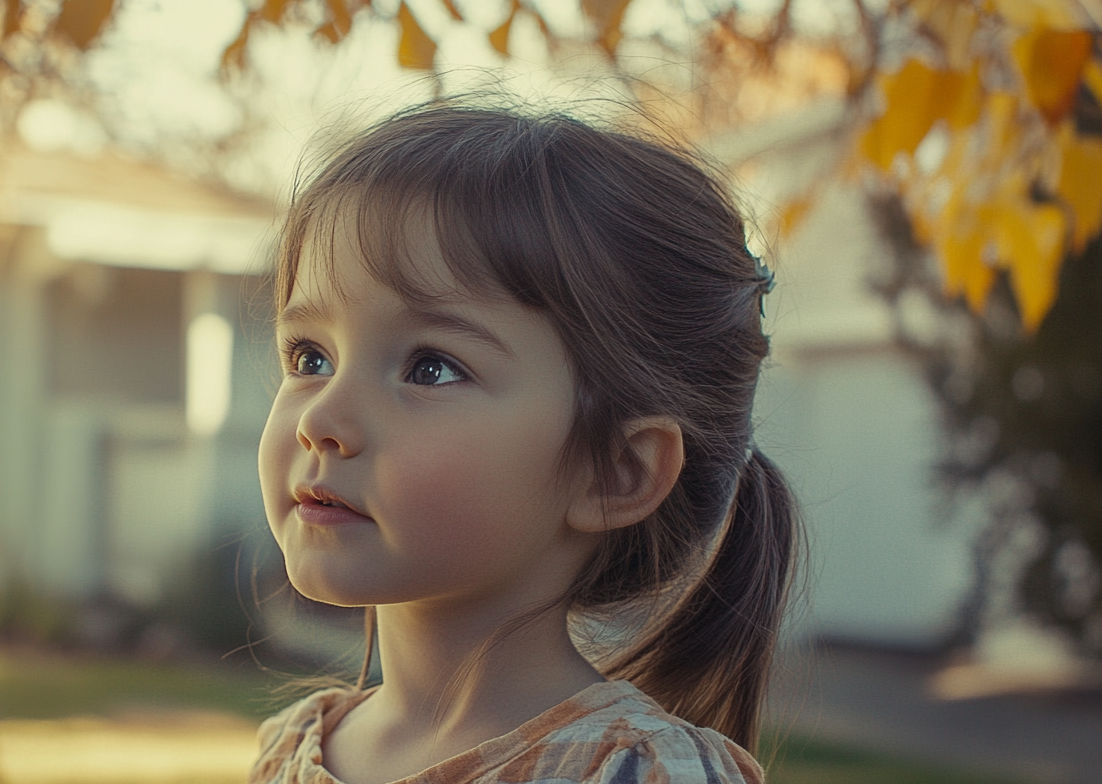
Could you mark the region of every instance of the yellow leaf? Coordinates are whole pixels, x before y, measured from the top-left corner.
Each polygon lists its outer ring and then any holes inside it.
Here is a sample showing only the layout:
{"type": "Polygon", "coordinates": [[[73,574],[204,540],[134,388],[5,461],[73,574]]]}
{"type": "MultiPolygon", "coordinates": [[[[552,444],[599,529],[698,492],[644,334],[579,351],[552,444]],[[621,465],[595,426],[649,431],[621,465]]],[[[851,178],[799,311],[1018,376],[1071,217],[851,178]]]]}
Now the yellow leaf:
{"type": "Polygon", "coordinates": [[[958,195],[951,200],[936,222],[932,223],[930,230],[934,237],[934,248],[941,262],[944,275],[944,287],[947,294],[953,296],[963,294],[969,308],[974,312],[983,312],[987,297],[995,278],[995,273],[984,257],[989,243],[978,213],[958,195]]]}
{"type": "Polygon", "coordinates": [[[532,8],[526,9],[535,19],[539,29],[549,45],[553,47],[556,43],[557,39],[551,31],[546,21],[540,13],[532,8]]]}
{"type": "Polygon", "coordinates": [[[1080,136],[1074,130],[1070,122],[1061,127],[1057,140],[1061,155],[1060,171],[1056,192],[1069,207],[1074,217],[1071,240],[1072,250],[1077,253],[1082,251],[1090,239],[1097,235],[1102,225],[1102,139],[1080,136]]]}
{"type": "Polygon", "coordinates": [[[1021,127],[1018,97],[1014,93],[999,91],[990,94],[984,104],[984,126],[986,133],[983,143],[983,154],[989,170],[996,170],[1000,163],[1014,159],[1021,144],[1021,127]]]}
{"type": "Polygon", "coordinates": [[[245,59],[246,49],[249,44],[249,28],[253,20],[252,15],[248,15],[241,26],[241,31],[229,46],[222,53],[222,69],[223,73],[233,68],[241,69],[245,67],[245,59]]]}
{"type": "Polygon", "coordinates": [[[612,57],[622,37],[621,24],[630,0],[582,0],[582,9],[586,16],[595,24],[597,31],[597,44],[612,57]]]}
{"type": "Polygon", "coordinates": [[[295,0],[265,0],[258,11],[259,16],[269,22],[276,24],[280,24],[288,7],[288,5],[295,0]]]}
{"type": "Polygon", "coordinates": [[[334,30],[340,38],[348,35],[352,25],[352,19],[344,0],[326,0],[326,5],[328,8],[334,30]]]}
{"type": "Polygon", "coordinates": [[[937,38],[942,44],[950,67],[961,70],[970,64],[972,38],[976,30],[979,18],[973,3],[960,0],[911,0],[907,6],[925,28],[937,38]]]}
{"type": "Polygon", "coordinates": [[[442,0],[443,4],[450,15],[455,21],[461,21],[464,19],[452,0],[442,0]]]}
{"type": "Polygon", "coordinates": [[[336,27],[334,23],[330,21],[323,24],[314,30],[314,34],[326,38],[330,43],[335,44],[341,40],[342,36],[336,27]]]}
{"type": "Polygon", "coordinates": [[[488,38],[491,45],[494,49],[503,55],[508,56],[508,39],[513,19],[512,14],[500,26],[488,34],[488,38]]]}
{"type": "Polygon", "coordinates": [[[1102,104],[1102,66],[1098,61],[1091,59],[1084,68],[1083,76],[1083,80],[1098,101],[1102,104]]]}
{"type": "Polygon", "coordinates": [[[925,246],[931,246],[935,229],[935,223],[928,212],[920,210],[910,214],[913,234],[918,243],[925,246]]]}
{"type": "Polygon", "coordinates": [[[958,130],[972,125],[979,119],[984,93],[980,73],[980,63],[973,63],[967,72],[951,72],[954,78],[945,81],[942,86],[945,91],[941,99],[945,106],[943,117],[951,129],[958,130]]]}
{"type": "Polygon", "coordinates": [[[86,50],[103,30],[114,9],[114,0],[65,0],[55,23],[57,29],[80,49],[86,50]]]}
{"type": "Polygon", "coordinates": [[[19,30],[22,13],[22,4],[20,0],[4,0],[3,7],[4,11],[3,26],[1,36],[5,39],[14,33],[19,30]]]}
{"type": "Polygon", "coordinates": [[[508,39],[512,23],[516,14],[520,7],[519,0],[514,0],[509,14],[505,21],[498,27],[488,34],[489,41],[493,48],[503,55],[508,57],[508,39]]]}
{"type": "Polygon", "coordinates": [[[425,70],[432,70],[436,48],[436,44],[421,28],[406,4],[402,1],[397,14],[401,32],[398,54],[399,65],[407,68],[425,70]]]}
{"type": "Polygon", "coordinates": [[[860,149],[866,158],[888,172],[897,153],[912,154],[937,120],[944,119],[955,129],[975,122],[979,112],[979,97],[981,89],[978,72],[975,68],[968,72],[934,70],[912,58],[897,72],[881,79],[881,87],[887,104],[883,114],[869,126],[860,141],[860,149]]]}
{"type": "Polygon", "coordinates": [[[1001,15],[1010,25],[1024,29],[1031,29],[1040,27],[1063,30],[1081,29],[1086,26],[1089,20],[1082,17],[1074,3],[1067,0],[988,0],[986,8],[1001,15]]]}
{"type": "Polygon", "coordinates": [[[1058,276],[1063,250],[1066,227],[1066,220],[1062,209],[1050,204],[1032,204],[1025,202],[1016,205],[1002,205],[993,219],[999,255],[1009,269],[1023,324],[1028,331],[1035,331],[1053,304],[1058,290],[1058,276]]]}
{"type": "Polygon", "coordinates": [[[803,221],[806,217],[812,205],[813,200],[810,195],[805,195],[790,202],[783,207],[780,215],[778,231],[781,237],[789,237],[803,221]]]}
{"type": "Polygon", "coordinates": [[[1074,106],[1077,89],[1093,45],[1093,34],[1085,30],[1064,31],[1048,29],[1033,30],[1021,37],[1013,44],[1013,54],[1022,74],[1029,99],[1049,124],[1056,124],[1068,114],[1074,106]]]}

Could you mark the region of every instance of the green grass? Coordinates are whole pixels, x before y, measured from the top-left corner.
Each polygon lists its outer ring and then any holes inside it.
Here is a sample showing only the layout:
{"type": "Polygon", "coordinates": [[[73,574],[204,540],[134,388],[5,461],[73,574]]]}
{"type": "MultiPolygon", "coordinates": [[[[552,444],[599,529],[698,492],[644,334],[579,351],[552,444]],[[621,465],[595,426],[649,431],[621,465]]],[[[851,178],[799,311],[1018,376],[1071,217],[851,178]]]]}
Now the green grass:
{"type": "Polygon", "coordinates": [[[282,682],[275,676],[261,672],[253,662],[225,663],[216,661],[208,665],[83,656],[66,656],[52,653],[6,652],[0,648],[0,719],[48,719],[79,715],[110,715],[131,709],[194,709],[224,711],[254,719],[264,718],[294,698],[274,698],[271,690],[282,682]]]}
{"type": "Polygon", "coordinates": [[[778,745],[765,740],[763,747],[762,760],[772,760],[767,769],[767,784],[1030,784],[1027,779],[1009,778],[1005,774],[970,770],[881,754],[848,746],[822,742],[791,735],[778,745]]]}

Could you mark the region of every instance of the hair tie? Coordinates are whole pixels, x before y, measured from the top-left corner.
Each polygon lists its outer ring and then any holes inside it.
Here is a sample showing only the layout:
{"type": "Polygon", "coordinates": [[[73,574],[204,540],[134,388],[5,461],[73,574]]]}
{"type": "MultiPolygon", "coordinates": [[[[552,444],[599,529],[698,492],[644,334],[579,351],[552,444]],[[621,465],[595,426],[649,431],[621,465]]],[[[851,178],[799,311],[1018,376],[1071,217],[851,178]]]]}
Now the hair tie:
{"type": "Polygon", "coordinates": [[[755,266],[756,283],[758,287],[760,316],[765,318],[764,303],[764,296],[772,291],[775,286],[775,274],[762,260],[762,258],[751,253],[755,266]]]}

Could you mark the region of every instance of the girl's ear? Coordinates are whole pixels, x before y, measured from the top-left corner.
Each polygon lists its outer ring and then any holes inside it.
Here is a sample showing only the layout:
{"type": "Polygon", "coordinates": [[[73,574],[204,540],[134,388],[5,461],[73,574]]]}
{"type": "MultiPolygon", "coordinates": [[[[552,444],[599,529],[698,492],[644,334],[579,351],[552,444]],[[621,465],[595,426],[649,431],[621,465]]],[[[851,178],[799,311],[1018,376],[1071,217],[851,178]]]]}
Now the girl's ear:
{"type": "Polygon", "coordinates": [[[614,485],[610,490],[600,487],[592,470],[587,471],[585,484],[569,508],[567,522],[578,531],[598,532],[635,524],[646,518],[661,504],[676,483],[685,459],[681,428],[671,417],[655,416],[635,419],[625,428],[626,446],[613,458],[614,485]]]}

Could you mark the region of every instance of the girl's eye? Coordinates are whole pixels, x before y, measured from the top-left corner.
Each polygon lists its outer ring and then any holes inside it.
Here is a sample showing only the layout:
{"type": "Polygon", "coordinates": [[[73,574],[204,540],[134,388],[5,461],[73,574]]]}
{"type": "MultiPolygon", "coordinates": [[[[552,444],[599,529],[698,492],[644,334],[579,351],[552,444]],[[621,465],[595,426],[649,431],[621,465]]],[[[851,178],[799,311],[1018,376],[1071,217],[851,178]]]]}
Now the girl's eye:
{"type": "Polygon", "coordinates": [[[466,375],[451,363],[437,356],[431,355],[423,355],[415,359],[408,376],[409,382],[416,385],[423,385],[427,386],[448,384],[466,380],[466,375]]]}
{"type": "Polygon", "coordinates": [[[295,363],[296,372],[300,375],[308,376],[313,375],[333,375],[334,370],[331,362],[316,350],[306,349],[298,353],[295,363]]]}
{"type": "Polygon", "coordinates": [[[289,339],[285,342],[283,351],[286,365],[289,371],[301,376],[310,376],[319,375],[326,376],[333,375],[334,369],[330,360],[321,352],[309,342],[295,339],[289,339]]]}

